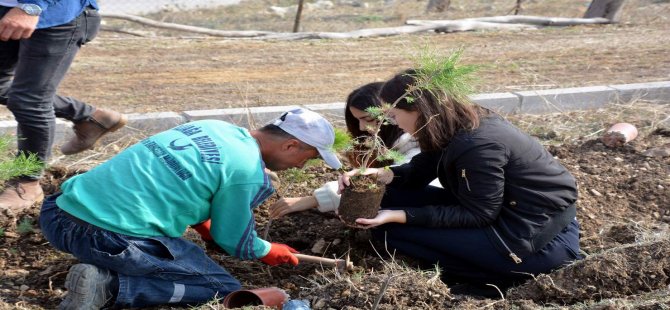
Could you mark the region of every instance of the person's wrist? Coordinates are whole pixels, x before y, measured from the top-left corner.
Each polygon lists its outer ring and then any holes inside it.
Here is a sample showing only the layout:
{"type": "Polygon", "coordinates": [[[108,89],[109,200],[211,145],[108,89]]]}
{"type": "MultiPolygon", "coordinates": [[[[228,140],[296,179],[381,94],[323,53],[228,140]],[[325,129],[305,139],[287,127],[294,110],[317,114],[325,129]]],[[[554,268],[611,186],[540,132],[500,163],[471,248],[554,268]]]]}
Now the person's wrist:
{"type": "Polygon", "coordinates": [[[305,209],[310,209],[317,208],[318,206],[318,201],[316,197],[312,195],[305,198],[305,204],[308,208],[305,209]]]}
{"type": "Polygon", "coordinates": [[[35,4],[23,3],[25,4],[20,4],[15,8],[17,8],[26,15],[31,16],[39,16],[42,12],[42,8],[39,6],[35,4]]]}
{"type": "Polygon", "coordinates": [[[392,182],[393,178],[393,172],[389,167],[379,168],[377,173],[378,175],[378,180],[385,184],[389,184],[392,182]]]}
{"type": "Polygon", "coordinates": [[[395,210],[394,213],[394,222],[404,224],[406,223],[406,214],[404,210],[395,210]]]}

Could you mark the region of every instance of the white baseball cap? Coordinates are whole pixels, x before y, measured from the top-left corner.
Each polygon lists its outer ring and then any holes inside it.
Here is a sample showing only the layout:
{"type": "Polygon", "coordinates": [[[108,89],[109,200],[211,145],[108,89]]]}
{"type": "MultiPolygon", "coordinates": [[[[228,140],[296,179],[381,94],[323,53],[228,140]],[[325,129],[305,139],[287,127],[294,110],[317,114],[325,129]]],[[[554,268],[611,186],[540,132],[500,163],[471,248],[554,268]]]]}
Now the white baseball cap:
{"type": "Polygon", "coordinates": [[[341,167],[341,163],[332,149],[335,138],[334,130],[332,126],[327,120],[317,113],[303,108],[298,108],[283,113],[281,116],[272,123],[301,141],[316,148],[327,165],[337,170],[341,167]]]}

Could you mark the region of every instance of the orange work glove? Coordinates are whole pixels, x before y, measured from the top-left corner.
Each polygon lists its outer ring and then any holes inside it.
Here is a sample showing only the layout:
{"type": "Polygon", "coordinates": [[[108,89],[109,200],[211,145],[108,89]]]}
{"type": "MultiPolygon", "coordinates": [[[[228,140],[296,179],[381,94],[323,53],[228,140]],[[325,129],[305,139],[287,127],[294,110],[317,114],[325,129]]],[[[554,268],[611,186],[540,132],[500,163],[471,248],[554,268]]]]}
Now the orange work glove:
{"type": "Polygon", "coordinates": [[[203,241],[213,241],[213,239],[210,232],[211,222],[211,218],[206,221],[192,226],[193,230],[194,229],[200,234],[203,241]]]}
{"type": "Polygon", "coordinates": [[[299,263],[298,258],[291,253],[297,253],[298,251],[285,244],[271,243],[271,248],[268,254],[259,260],[265,263],[272,266],[276,266],[280,264],[289,263],[295,266],[299,263]]]}

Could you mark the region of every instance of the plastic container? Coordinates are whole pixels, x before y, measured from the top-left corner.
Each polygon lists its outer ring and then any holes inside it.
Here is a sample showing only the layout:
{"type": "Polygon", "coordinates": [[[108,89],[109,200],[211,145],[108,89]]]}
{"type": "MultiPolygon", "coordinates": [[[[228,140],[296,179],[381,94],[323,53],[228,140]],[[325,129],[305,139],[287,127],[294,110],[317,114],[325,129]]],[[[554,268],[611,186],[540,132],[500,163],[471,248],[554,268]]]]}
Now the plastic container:
{"type": "Polygon", "coordinates": [[[629,123],[618,123],[611,126],[605,133],[601,138],[603,144],[609,147],[621,147],[626,143],[636,138],[638,134],[637,128],[633,125],[629,123]]]}
{"type": "Polygon", "coordinates": [[[310,310],[309,302],[306,300],[287,300],[283,305],[283,310],[310,310]]]}
{"type": "Polygon", "coordinates": [[[223,301],[224,308],[240,308],[246,306],[257,306],[261,305],[270,307],[274,307],[281,310],[283,305],[288,299],[289,295],[284,291],[275,287],[271,287],[267,288],[262,288],[247,290],[240,290],[232,292],[225,297],[223,301]]]}

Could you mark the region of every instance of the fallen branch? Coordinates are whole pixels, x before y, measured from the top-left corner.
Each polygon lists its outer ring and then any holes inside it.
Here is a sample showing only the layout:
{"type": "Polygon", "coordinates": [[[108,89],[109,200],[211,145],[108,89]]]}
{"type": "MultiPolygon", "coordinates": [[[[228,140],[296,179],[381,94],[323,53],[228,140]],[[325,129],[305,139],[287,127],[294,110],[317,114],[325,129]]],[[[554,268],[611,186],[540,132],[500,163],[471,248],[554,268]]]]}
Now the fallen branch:
{"type": "Polygon", "coordinates": [[[475,19],[469,20],[463,19],[465,20],[409,20],[405,23],[409,25],[414,25],[421,26],[432,25],[436,26],[435,30],[439,32],[459,32],[481,30],[499,29],[510,30],[527,30],[538,29],[538,26],[519,23],[503,23],[483,21],[473,20],[475,19]]]}
{"type": "Polygon", "coordinates": [[[161,22],[146,18],[133,15],[123,14],[101,13],[102,18],[108,18],[126,20],[148,26],[164,29],[182,31],[205,34],[212,36],[237,38],[256,37],[271,34],[274,32],[260,31],[234,31],[216,30],[207,28],[170,23],[161,22]]]}
{"type": "Polygon", "coordinates": [[[101,30],[103,31],[114,32],[140,37],[146,37],[146,35],[138,32],[129,30],[114,28],[113,27],[101,26],[101,30]]]}
{"type": "Polygon", "coordinates": [[[391,36],[403,34],[408,34],[420,32],[432,31],[440,28],[440,25],[433,25],[411,26],[406,26],[364,29],[348,32],[341,33],[335,32],[311,32],[289,33],[278,33],[262,37],[261,39],[288,40],[311,39],[345,39],[371,37],[378,37],[391,36]]]}
{"type": "Polygon", "coordinates": [[[289,33],[265,31],[234,31],[216,30],[207,28],[170,23],[161,22],[146,18],[127,14],[108,14],[100,14],[105,18],[121,19],[157,28],[197,33],[220,37],[248,39],[273,40],[329,39],[344,39],[391,36],[431,31],[442,32],[456,32],[495,29],[517,30],[536,29],[542,26],[564,26],[590,24],[604,24],[612,22],[605,18],[570,18],[527,16],[500,16],[464,19],[458,20],[408,20],[404,26],[363,29],[347,32],[305,32],[289,33]]]}
{"type": "Polygon", "coordinates": [[[519,15],[517,16],[498,16],[474,18],[455,20],[407,20],[405,24],[412,25],[427,25],[432,24],[457,25],[461,23],[466,24],[470,22],[479,22],[499,24],[521,24],[543,26],[568,26],[590,24],[607,24],[611,23],[611,20],[604,18],[574,18],[552,17],[530,16],[519,15]]]}

